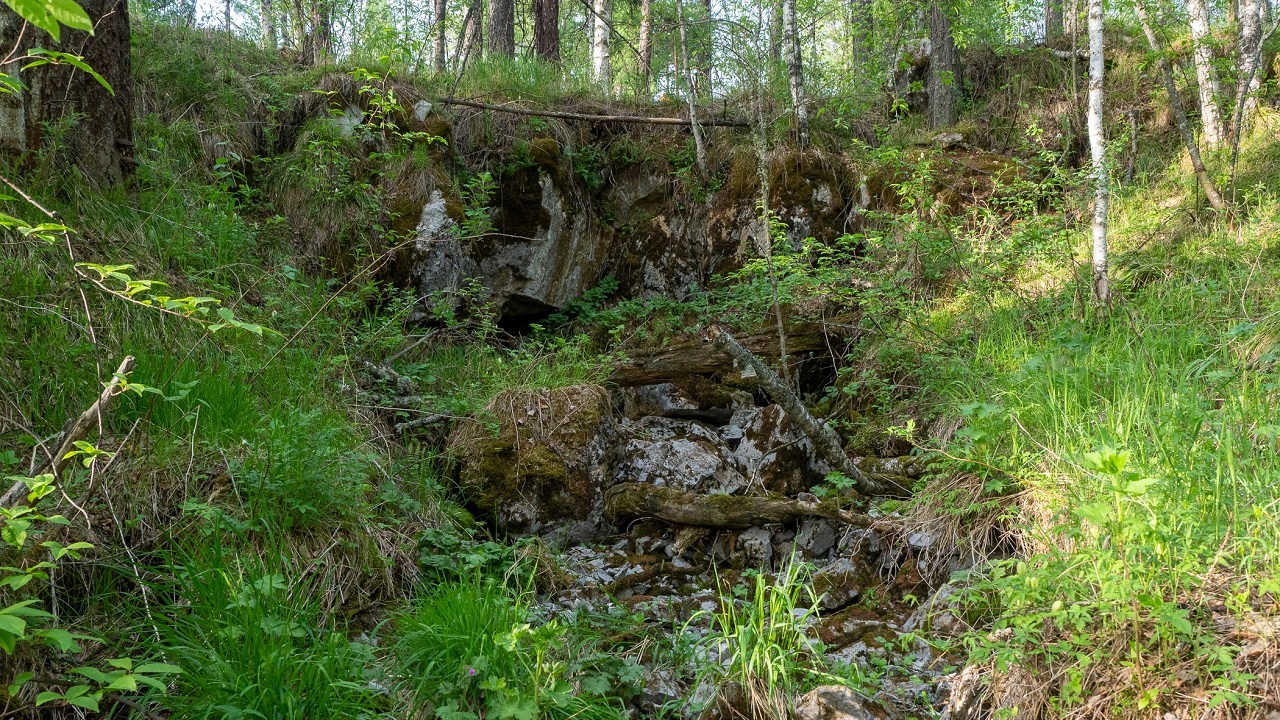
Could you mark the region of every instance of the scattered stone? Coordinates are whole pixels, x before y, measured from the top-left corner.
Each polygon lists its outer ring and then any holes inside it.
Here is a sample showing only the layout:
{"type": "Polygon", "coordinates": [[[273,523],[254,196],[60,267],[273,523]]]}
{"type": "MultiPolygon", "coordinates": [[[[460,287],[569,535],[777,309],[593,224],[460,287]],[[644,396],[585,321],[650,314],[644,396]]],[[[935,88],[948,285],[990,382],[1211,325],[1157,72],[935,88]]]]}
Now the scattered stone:
{"type": "Polygon", "coordinates": [[[654,417],[648,417],[639,423],[625,422],[623,429],[632,436],[620,450],[622,458],[613,476],[613,484],[638,482],[702,493],[717,491],[732,493],[744,488],[746,482],[727,459],[719,436],[697,422],[654,417]]]}
{"type": "Polygon", "coordinates": [[[790,496],[807,491],[822,480],[830,469],[815,457],[812,443],[777,404],[762,408],[753,408],[735,412],[730,424],[722,433],[726,443],[737,437],[737,444],[734,457],[749,488],[760,488],[768,492],[790,496]]]}
{"type": "Polygon", "coordinates": [[[940,588],[903,623],[903,632],[918,632],[926,630],[932,635],[957,636],[967,631],[969,626],[960,618],[956,586],[948,584],[940,588]]]}
{"type": "Polygon", "coordinates": [[[831,521],[824,518],[809,518],[801,522],[799,530],[795,537],[795,546],[803,552],[805,557],[809,559],[822,557],[835,545],[837,537],[836,525],[831,521]]]}
{"type": "Polygon", "coordinates": [[[862,590],[868,583],[870,577],[866,568],[847,557],[839,557],[815,574],[812,581],[814,592],[819,595],[821,608],[830,611],[837,610],[860,598],[862,590]]]}
{"type": "Polygon", "coordinates": [[[964,140],[963,135],[959,133],[952,132],[950,133],[940,133],[933,138],[933,143],[938,147],[942,149],[947,149],[962,144],[964,140]]]}
{"type": "Polygon", "coordinates": [[[640,698],[640,709],[647,714],[656,715],[661,708],[669,703],[678,701],[684,696],[686,689],[672,671],[666,669],[646,667],[640,698]]]}
{"type": "Polygon", "coordinates": [[[795,708],[795,719],[800,720],[884,720],[889,717],[887,712],[848,687],[831,685],[819,687],[798,699],[795,708]]]}
{"type": "Polygon", "coordinates": [[[772,571],[773,548],[772,541],[772,535],[769,531],[759,527],[752,527],[740,533],[737,540],[737,554],[741,559],[741,567],[752,568],[767,573],[772,571]]]}

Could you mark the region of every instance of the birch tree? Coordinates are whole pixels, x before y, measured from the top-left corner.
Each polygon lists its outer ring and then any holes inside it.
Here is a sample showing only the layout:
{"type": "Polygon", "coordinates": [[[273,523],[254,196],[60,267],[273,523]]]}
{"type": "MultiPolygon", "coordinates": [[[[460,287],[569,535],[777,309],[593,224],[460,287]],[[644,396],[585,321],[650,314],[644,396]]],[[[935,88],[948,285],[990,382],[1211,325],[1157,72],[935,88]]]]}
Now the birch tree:
{"type": "Polygon", "coordinates": [[[1237,142],[1244,136],[1249,122],[1257,107],[1257,93],[1261,83],[1261,75],[1260,71],[1262,46],[1261,23],[1261,0],[1239,0],[1238,7],[1239,42],[1238,67],[1238,80],[1236,92],[1236,109],[1233,126],[1233,131],[1237,142]]]}
{"type": "Polygon", "coordinates": [[[1088,12],[1089,64],[1088,102],[1088,130],[1095,187],[1095,197],[1092,233],[1093,288],[1095,300],[1102,306],[1109,305],[1110,299],[1107,238],[1109,194],[1106,149],[1103,120],[1104,98],[1104,48],[1102,0],[1089,0],[1088,12]]]}
{"type": "Polygon", "coordinates": [[[1209,10],[1206,0],[1186,0],[1186,8],[1188,13],[1193,44],[1193,55],[1197,78],[1201,117],[1205,143],[1209,149],[1220,147],[1224,139],[1222,120],[1218,102],[1221,92],[1219,80],[1213,63],[1214,59],[1209,10]]]}
{"type": "Polygon", "coordinates": [[[1225,202],[1206,171],[1194,133],[1191,128],[1177,88],[1171,64],[1165,53],[1164,48],[1151,23],[1143,0],[1134,0],[1134,8],[1152,52],[1156,55],[1166,91],[1169,97],[1170,109],[1192,163],[1195,174],[1211,206],[1219,210],[1225,209],[1225,202]]]}
{"type": "Polygon", "coordinates": [[[612,73],[610,51],[610,19],[611,8],[608,0],[593,0],[592,7],[593,12],[592,35],[592,63],[593,79],[607,95],[611,93],[612,73]]]}
{"type": "Polygon", "coordinates": [[[677,18],[679,31],[681,60],[686,87],[686,95],[690,116],[691,130],[695,144],[695,156],[698,170],[704,177],[707,172],[707,161],[704,141],[697,117],[697,106],[693,83],[693,73],[689,60],[690,56],[688,48],[686,25],[683,7],[683,0],[676,0],[677,18]]]}
{"type": "Polygon", "coordinates": [[[783,19],[784,53],[786,60],[798,140],[801,147],[807,146],[809,137],[808,114],[806,101],[801,48],[796,9],[796,0],[783,0],[783,19]]]}
{"type": "Polygon", "coordinates": [[[650,97],[652,90],[652,37],[653,29],[652,0],[641,0],[638,45],[638,50],[640,69],[640,79],[641,95],[646,98],[650,97]]]}

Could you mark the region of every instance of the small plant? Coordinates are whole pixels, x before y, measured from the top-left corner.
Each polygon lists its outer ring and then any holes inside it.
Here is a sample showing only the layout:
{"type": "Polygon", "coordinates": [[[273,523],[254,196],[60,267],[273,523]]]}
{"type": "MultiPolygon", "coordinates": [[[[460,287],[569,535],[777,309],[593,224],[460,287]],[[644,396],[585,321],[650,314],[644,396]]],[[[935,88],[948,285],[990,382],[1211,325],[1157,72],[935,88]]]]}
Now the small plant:
{"type": "Polygon", "coordinates": [[[498,185],[488,171],[471,175],[464,184],[461,193],[464,206],[464,219],[457,227],[456,231],[459,237],[469,239],[481,238],[494,230],[490,204],[492,196],[498,185]]]}

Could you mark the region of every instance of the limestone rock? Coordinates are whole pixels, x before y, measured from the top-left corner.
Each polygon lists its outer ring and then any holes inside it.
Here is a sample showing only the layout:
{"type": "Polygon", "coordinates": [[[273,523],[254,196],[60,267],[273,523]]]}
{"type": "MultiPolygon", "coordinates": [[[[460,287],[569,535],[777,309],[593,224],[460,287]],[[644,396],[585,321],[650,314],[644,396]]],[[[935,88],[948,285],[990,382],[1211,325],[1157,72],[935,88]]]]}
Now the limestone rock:
{"type": "Polygon", "coordinates": [[[450,436],[449,449],[457,464],[459,483],[482,513],[487,514],[499,531],[511,535],[540,535],[580,542],[596,537],[603,523],[603,495],[607,482],[607,452],[616,429],[606,391],[595,385],[581,385],[552,390],[503,392],[491,402],[486,412],[497,419],[499,428],[495,435],[486,422],[475,420],[464,423],[450,436]]]}
{"type": "Polygon", "coordinates": [[[696,422],[646,416],[640,423],[624,422],[623,427],[631,436],[619,450],[621,457],[612,483],[639,482],[701,493],[720,492],[733,493],[745,486],[743,478],[726,457],[718,435],[696,422]]]}
{"type": "Polygon", "coordinates": [[[795,708],[795,717],[799,720],[884,720],[889,716],[886,712],[858,694],[852,689],[842,686],[831,685],[817,688],[798,699],[795,708]]]}
{"type": "Polygon", "coordinates": [[[795,538],[795,546],[804,553],[805,557],[811,559],[824,556],[835,544],[837,540],[837,528],[832,521],[822,518],[809,518],[801,522],[799,530],[795,538]]]}
{"type": "Polygon", "coordinates": [[[746,479],[750,488],[788,496],[807,490],[821,481],[829,471],[825,464],[816,459],[812,443],[777,404],[762,408],[751,408],[735,412],[730,425],[721,432],[727,440],[737,440],[737,446],[734,455],[739,464],[739,470],[746,479]]]}
{"type": "Polygon", "coordinates": [[[820,606],[826,610],[837,610],[857,600],[870,580],[869,572],[863,565],[848,557],[839,557],[815,574],[812,581],[814,592],[820,596],[820,606]]]}
{"type": "Polygon", "coordinates": [[[757,569],[766,573],[771,572],[773,555],[772,534],[767,530],[758,527],[754,527],[740,533],[737,539],[737,551],[744,567],[757,569]]]}

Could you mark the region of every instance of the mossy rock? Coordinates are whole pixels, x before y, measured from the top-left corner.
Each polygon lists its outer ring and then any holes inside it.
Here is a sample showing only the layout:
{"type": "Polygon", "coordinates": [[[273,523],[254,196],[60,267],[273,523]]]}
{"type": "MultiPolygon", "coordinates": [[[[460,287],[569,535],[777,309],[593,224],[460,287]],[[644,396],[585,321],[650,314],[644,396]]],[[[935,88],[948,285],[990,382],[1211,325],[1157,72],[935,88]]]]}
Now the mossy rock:
{"type": "Polygon", "coordinates": [[[523,390],[500,393],[487,407],[484,418],[468,421],[451,435],[449,446],[457,467],[459,483],[476,509],[500,531],[512,535],[543,535],[568,528],[576,537],[601,523],[606,478],[606,455],[615,430],[608,394],[596,385],[580,385],[550,390],[523,390]],[[490,421],[498,423],[496,435],[490,421]]]}

